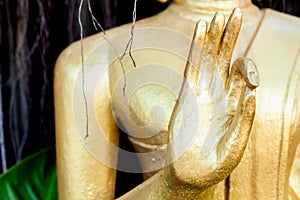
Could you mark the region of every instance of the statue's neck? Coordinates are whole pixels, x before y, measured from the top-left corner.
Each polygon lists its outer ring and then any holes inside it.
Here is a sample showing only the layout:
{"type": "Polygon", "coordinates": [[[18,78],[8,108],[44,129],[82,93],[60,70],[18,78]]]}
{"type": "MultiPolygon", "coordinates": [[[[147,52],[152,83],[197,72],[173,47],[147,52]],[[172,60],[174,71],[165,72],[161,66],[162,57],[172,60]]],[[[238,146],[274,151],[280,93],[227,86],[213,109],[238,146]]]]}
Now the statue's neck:
{"type": "Polygon", "coordinates": [[[244,8],[252,5],[251,0],[174,0],[175,4],[176,4],[188,7],[194,9],[200,9],[209,11],[214,10],[226,11],[230,11],[235,8],[237,7],[242,8],[244,8]]]}

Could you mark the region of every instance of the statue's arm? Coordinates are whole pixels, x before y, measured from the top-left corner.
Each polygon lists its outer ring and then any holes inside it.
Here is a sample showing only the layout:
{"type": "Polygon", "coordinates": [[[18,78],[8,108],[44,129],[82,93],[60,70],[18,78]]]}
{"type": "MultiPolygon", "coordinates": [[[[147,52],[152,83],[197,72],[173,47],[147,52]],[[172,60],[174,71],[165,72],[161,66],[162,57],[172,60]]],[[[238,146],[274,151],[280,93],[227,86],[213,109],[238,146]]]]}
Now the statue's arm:
{"type": "MultiPolygon", "coordinates": [[[[88,102],[89,111],[89,115],[95,113],[97,120],[89,120],[89,137],[85,139],[79,135],[86,134],[78,125],[85,127],[86,122],[84,101],[82,100],[75,104],[73,98],[81,99],[82,90],[76,86],[81,79],[80,71],[81,69],[81,59],[80,42],[76,42],[62,52],[58,59],[55,67],[54,80],[55,114],[56,136],[57,164],[59,199],[113,199],[114,197],[116,170],[108,166],[103,164],[93,155],[98,152],[92,152],[84,143],[90,144],[98,133],[93,132],[93,127],[101,127],[103,134],[103,140],[94,141],[98,145],[103,143],[109,139],[113,144],[118,144],[118,130],[111,115],[109,90],[107,72],[103,76],[103,80],[96,90],[86,87],[85,92],[87,96],[93,96],[96,100],[92,106],[91,101],[88,102]],[[77,113],[76,108],[80,108],[83,112],[77,113]],[[82,117],[81,122],[75,117],[82,117]],[[92,108],[96,110],[89,110],[92,108]]],[[[84,39],[85,55],[85,59],[97,42],[94,38],[84,39]]],[[[115,160],[114,155],[109,148],[102,148],[100,154],[104,156],[106,160],[115,160]]],[[[85,66],[87,74],[90,66],[85,66]]]]}

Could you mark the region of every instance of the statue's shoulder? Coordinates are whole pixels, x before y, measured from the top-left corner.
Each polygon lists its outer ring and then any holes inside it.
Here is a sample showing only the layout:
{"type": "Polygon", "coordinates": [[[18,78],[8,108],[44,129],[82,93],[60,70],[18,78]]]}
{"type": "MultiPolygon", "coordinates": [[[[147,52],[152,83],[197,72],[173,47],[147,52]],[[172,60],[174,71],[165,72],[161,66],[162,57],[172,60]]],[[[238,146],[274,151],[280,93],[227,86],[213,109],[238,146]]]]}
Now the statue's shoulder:
{"type": "Polygon", "coordinates": [[[276,11],[272,9],[264,9],[263,11],[264,13],[261,24],[261,27],[264,28],[271,30],[269,31],[277,32],[281,34],[292,35],[300,38],[300,18],[287,14],[276,11]]]}
{"type": "Polygon", "coordinates": [[[260,71],[267,70],[265,71],[272,70],[265,66],[270,66],[274,69],[275,65],[279,67],[285,66],[285,68],[294,66],[295,59],[299,58],[300,38],[300,18],[290,15],[278,12],[274,10],[270,9],[261,10],[263,13],[254,37],[249,51],[254,61],[255,59],[258,64],[260,60],[264,63],[260,63],[264,67],[260,71]],[[279,58],[280,62],[277,60],[279,58]]]}
{"type": "MultiPolygon", "coordinates": [[[[57,63],[64,63],[64,68],[77,68],[81,67],[81,52],[83,47],[84,58],[92,55],[96,55],[101,59],[105,60],[111,56],[112,51],[117,51],[119,54],[120,49],[122,50],[130,38],[130,34],[132,26],[132,23],[128,23],[123,25],[111,28],[99,33],[88,36],[84,36],[83,40],[78,39],[66,47],[60,54],[57,60],[57,63]],[[123,47],[118,47],[124,43],[125,43],[123,47]],[[69,67],[66,67],[66,64],[69,64],[69,67]]],[[[155,16],[140,20],[135,23],[136,28],[140,28],[145,27],[152,26],[156,24],[156,20],[160,17],[155,16]]]]}
{"type": "MultiPolygon", "coordinates": [[[[270,91],[266,88],[283,88],[280,90],[275,91],[277,92],[282,91],[286,91],[285,84],[288,84],[292,80],[288,78],[290,77],[296,78],[300,72],[299,60],[300,58],[300,18],[290,15],[278,12],[271,9],[266,9],[261,11],[263,12],[262,16],[248,51],[247,57],[251,58],[256,64],[260,73],[261,80],[263,80],[260,89],[261,92],[270,96],[270,91]],[[264,86],[265,83],[269,86],[264,86]]],[[[266,102],[270,99],[265,97],[266,102]]],[[[282,94],[281,96],[286,94],[282,94]]]]}
{"type": "Polygon", "coordinates": [[[131,24],[127,24],[109,29],[104,32],[99,32],[99,33],[84,37],[82,40],[78,39],[79,40],[73,42],[64,49],[60,54],[56,62],[56,69],[60,66],[67,70],[79,69],[81,67],[82,57],[82,52],[85,59],[92,55],[96,55],[99,59],[104,57],[108,58],[111,52],[111,48],[108,48],[107,45],[113,45],[109,43],[110,39],[123,32],[130,32],[131,24]]]}

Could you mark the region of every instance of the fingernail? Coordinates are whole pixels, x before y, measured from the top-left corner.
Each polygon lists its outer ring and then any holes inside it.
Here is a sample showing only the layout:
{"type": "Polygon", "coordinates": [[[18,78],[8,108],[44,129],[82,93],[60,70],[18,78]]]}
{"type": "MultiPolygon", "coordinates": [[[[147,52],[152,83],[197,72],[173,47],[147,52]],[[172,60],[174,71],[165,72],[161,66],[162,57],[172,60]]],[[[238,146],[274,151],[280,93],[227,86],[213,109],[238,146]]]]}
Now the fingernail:
{"type": "Polygon", "coordinates": [[[247,76],[249,80],[248,79],[249,85],[247,83],[248,87],[250,87],[252,89],[254,89],[259,86],[259,77],[257,73],[253,71],[249,71],[247,76]]]}
{"type": "Polygon", "coordinates": [[[240,8],[235,8],[233,11],[232,15],[235,17],[240,17],[241,19],[242,15],[242,12],[240,8]]]}
{"type": "Polygon", "coordinates": [[[259,74],[255,65],[250,59],[247,59],[246,62],[246,71],[247,69],[246,83],[249,88],[254,89],[259,86],[260,78],[259,79],[259,74]]]}

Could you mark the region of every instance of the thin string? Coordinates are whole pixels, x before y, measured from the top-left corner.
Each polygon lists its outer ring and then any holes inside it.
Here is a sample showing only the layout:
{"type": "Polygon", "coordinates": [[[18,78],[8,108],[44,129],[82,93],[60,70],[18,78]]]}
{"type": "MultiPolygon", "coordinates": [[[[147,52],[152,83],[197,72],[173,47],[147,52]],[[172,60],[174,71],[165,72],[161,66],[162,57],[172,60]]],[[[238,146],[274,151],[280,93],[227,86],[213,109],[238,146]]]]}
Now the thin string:
{"type": "Polygon", "coordinates": [[[132,19],[131,34],[130,38],[126,46],[122,56],[120,57],[121,61],[126,54],[127,50],[128,50],[129,55],[133,63],[134,67],[136,67],[136,63],[132,55],[132,46],[134,37],[134,33],[136,18],[136,10],[137,0],[134,1],[134,6],[132,19]],[[129,51],[128,49],[129,47],[129,51]]]}
{"type": "Polygon", "coordinates": [[[90,0],[87,0],[89,12],[91,16],[93,25],[96,30],[98,31],[98,26],[104,35],[105,34],[107,33],[105,31],[99,22],[97,20],[93,14],[91,7],[90,0]]]}
{"type": "MultiPolygon", "coordinates": [[[[83,43],[83,28],[81,18],[81,13],[83,4],[83,0],[80,1],[80,2],[78,14],[78,21],[80,28],[80,32],[81,50],[81,58],[82,80],[82,92],[84,99],[85,107],[86,125],[86,134],[84,138],[85,140],[88,136],[89,138],[88,127],[89,129],[88,107],[86,95],[85,90],[85,80],[84,73],[85,75],[84,66],[84,60],[83,43]]],[[[94,24],[94,21],[93,22],[94,24]]]]}
{"type": "MultiPolygon", "coordinates": [[[[120,63],[123,75],[123,88],[122,88],[124,95],[125,93],[125,89],[127,84],[126,82],[125,69],[122,60],[118,54],[115,48],[111,42],[108,39],[105,35],[107,34],[101,25],[94,16],[91,7],[90,0],[88,0],[88,7],[90,14],[91,15],[93,24],[96,30],[98,31],[97,25],[99,27],[102,32],[102,36],[110,46],[113,49],[114,53],[117,57],[119,63],[120,63]]],[[[131,56],[131,51],[130,54],[131,56]]],[[[134,12],[135,14],[135,11],[134,12]]]]}
{"type": "MultiPolygon", "coordinates": [[[[88,106],[87,99],[85,91],[85,69],[84,60],[85,62],[84,56],[83,37],[83,27],[81,19],[81,14],[84,0],[81,0],[80,2],[78,14],[78,22],[80,27],[81,53],[82,82],[82,92],[84,99],[85,108],[86,122],[86,134],[84,138],[85,139],[90,136],[89,135],[89,131],[88,133],[89,125],[88,106]]],[[[94,16],[91,7],[90,0],[87,0],[88,5],[88,9],[91,17],[94,28],[98,31],[100,28],[102,37],[105,39],[113,50],[115,55],[116,55],[119,62],[120,63],[123,75],[123,89],[122,89],[125,96],[125,90],[127,83],[126,77],[125,74],[125,69],[122,61],[115,48],[105,35],[106,35],[106,33],[104,29],[94,16]]],[[[133,12],[136,13],[136,11],[133,12]]],[[[136,18],[135,16],[134,19],[136,18]]],[[[130,47],[131,49],[131,44],[130,47]]],[[[131,56],[131,51],[130,54],[131,56]]]]}
{"type": "MultiPolygon", "coordinates": [[[[100,28],[102,37],[103,37],[113,50],[115,55],[116,55],[119,62],[120,63],[123,75],[123,93],[125,96],[125,91],[127,83],[124,65],[122,61],[123,58],[128,50],[129,55],[133,63],[134,67],[136,67],[136,63],[132,55],[132,46],[133,42],[135,25],[136,19],[136,8],[137,0],[135,0],[132,19],[131,34],[130,38],[123,53],[121,57],[118,54],[115,48],[105,35],[106,35],[106,33],[104,29],[94,16],[92,11],[91,6],[90,0],[87,0],[88,5],[88,9],[91,17],[94,28],[98,31],[100,28]]],[[[83,27],[81,19],[81,14],[84,0],[81,0],[80,2],[78,14],[78,21],[80,28],[81,59],[82,81],[82,92],[84,99],[85,108],[86,122],[86,134],[84,138],[85,139],[90,136],[89,135],[89,131],[88,133],[89,125],[88,106],[87,99],[85,91],[85,66],[84,64],[85,60],[84,56],[83,37],[83,27]]]]}

